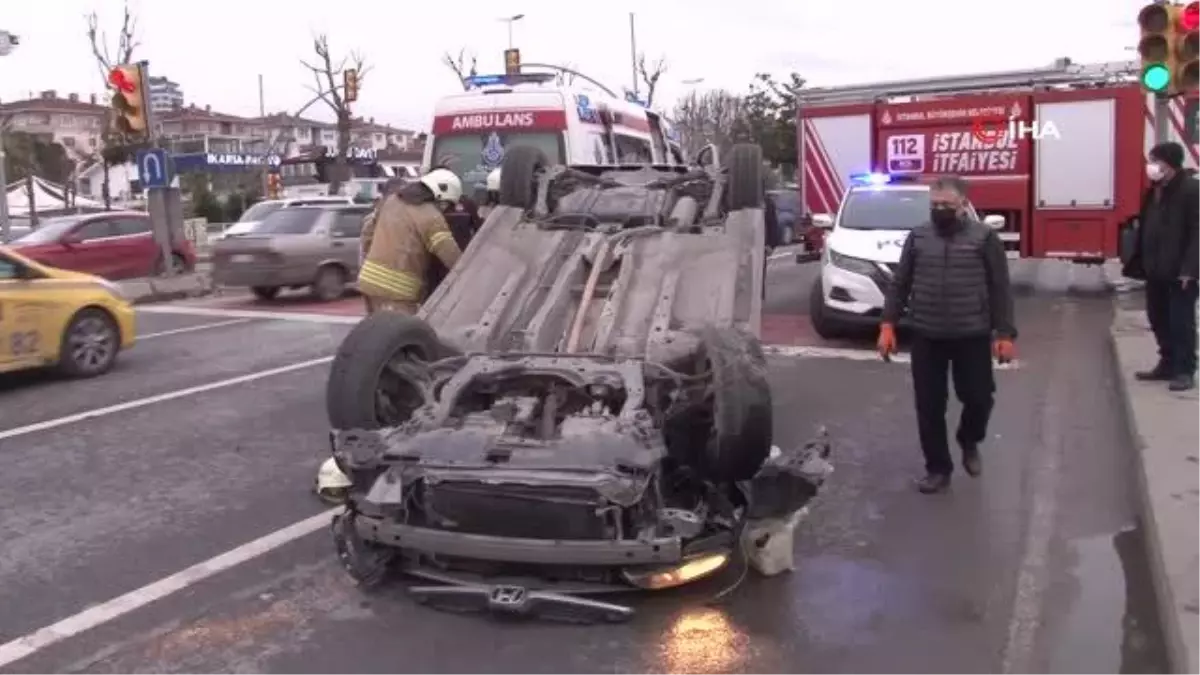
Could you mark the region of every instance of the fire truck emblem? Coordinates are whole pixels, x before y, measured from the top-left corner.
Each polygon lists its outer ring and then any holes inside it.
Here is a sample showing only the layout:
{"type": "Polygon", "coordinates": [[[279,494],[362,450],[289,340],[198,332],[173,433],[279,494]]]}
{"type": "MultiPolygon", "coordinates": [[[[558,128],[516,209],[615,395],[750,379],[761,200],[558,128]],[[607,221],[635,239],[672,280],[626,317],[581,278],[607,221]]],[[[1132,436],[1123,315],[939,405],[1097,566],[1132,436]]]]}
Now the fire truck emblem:
{"type": "Polygon", "coordinates": [[[504,155],[504,149],[501,143],[499,136],[496,132],[492,132],[489,136],[485,145],[482,151],[481,156],[486,166],[491,167],[499,165],[503,159],[504,155]]]}
{"type": "Polygon", "coordinates": [[[1022,113],[1022,109],[1019,103],[1014,103],[1009,112],[1010,119],[1015,119],[1020,117],[1022,113]]]}
{"type": "Polygon", "coordinates": [[[892,118],[889,111],[885,110],[880,120],[883,125],[890,125],[892,122],[892,118]]]}

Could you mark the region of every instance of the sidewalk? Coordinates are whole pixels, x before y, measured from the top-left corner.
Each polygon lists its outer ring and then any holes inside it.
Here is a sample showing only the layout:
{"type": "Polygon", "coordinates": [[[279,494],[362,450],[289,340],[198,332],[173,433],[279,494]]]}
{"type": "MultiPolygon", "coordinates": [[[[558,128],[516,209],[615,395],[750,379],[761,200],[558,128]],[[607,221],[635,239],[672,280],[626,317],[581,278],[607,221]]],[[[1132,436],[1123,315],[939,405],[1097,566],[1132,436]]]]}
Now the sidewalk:
{"type": "Polygon", "coordinates": [[[158,301],[173,300],[206,295],[213,291],[211,277],[205,273],[186,273],[179,276],[125,280],[118,282],[124,296],[135,305],[158,301]]]}
{"type": "Polygon", "coordinates": [[[1170,393],[1164,383],[1141,383],[1134,378],[1133,372],[1152,368],[1157,359],[1156,347],[1142,310],[1122,308],[1118,302],[1112,332],[1115,358],[1137,458],[1138,495],[1140,500],[1150,562],[1170,664],[1175,673],[1199,673],[1197,655],[1200,650],[1200,535],[1198,489],[1200,474],[1197,392],[1170,393]]]}

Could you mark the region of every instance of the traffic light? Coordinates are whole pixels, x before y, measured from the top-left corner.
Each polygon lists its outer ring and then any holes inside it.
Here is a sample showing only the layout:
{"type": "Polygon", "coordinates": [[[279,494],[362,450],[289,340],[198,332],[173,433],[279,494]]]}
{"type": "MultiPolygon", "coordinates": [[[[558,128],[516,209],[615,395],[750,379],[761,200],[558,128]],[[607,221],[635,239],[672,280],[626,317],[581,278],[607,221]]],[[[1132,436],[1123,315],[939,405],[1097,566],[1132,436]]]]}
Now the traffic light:
{"type": "Polygon", "coordinates": [[[114,127],[123,134],[136,137],[148,134],[147,105],[146,93],[143,88],[144,80],[141,64],[123,64],[114,67],[109,71],[108,81],[114,92],[112,99],[112,107],[115,112],[114,127]]]}
{"type": "Polygon", "coordinates": [[[1176,66],[1173,70],[1175,89],[1177,93],[1195,92],[1200,84],[1200,32],[1200,2],[1189,2],[1176,11],[1175,37],[1174,41],[1176,66]]]}
{"type": "Polygon", "coordinates": [[[281,197],[283,192],[281,177],[279,173],[273,172],[269,172],[267,178],[267,197],[270,199],[277,199],[281,197]]]}
{"type": "Polygon", "coordinates": [[[505,67],[505,71],[506,75],[519,75],[521,68],[520,50],[515,48],[511,48],[504,51],[505,67]]]}
{"type": "Polygon", "coordinates": [[[348,69],[344,71],[344,100],[348,103],[354,102],[358,99],[359,82],[357,69],[348,69]]]}
{"type": "Polygon", "coordinates": [[[1144,6],[1138,14],[1138,24],[1141,34],[1137,49],[1141,59],[1141,84],[1145,90],[1158,94],[1167,94],[1172,84],[1173,74],[1172,16],[1174,8],[1165,4],[1154,3],[1144,6]]]}

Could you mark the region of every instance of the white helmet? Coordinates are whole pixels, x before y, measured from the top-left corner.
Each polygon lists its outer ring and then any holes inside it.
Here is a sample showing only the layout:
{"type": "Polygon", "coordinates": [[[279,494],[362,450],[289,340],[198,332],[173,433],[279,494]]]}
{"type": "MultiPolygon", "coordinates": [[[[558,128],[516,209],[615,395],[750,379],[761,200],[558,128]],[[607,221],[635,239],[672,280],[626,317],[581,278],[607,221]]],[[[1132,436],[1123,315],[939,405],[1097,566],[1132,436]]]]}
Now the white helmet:
{"type": "Polygon", "coordinates": [[[486,181],[486,189],[490,192],[499,192],[501,183],[501,168],[497,168],[488,174],[486,181]]]}
{"type": "Polygon", "coordinates": [[[348,489],[351,485],[351,481],[339,468],[334,459],[330,457],[321,465],[316,476],[315,489],[318,496],[325,501],[336,504],[341,503],[345,500],[348,489]]]}
{"type": "Polygon", "coordinates": [[[431,190],[436,200],[450,202],[458,202],[462,195],[462,186],[459,177],[448,169],[440,168],[429,172],[420,178],[420,182],[431,190]]]}

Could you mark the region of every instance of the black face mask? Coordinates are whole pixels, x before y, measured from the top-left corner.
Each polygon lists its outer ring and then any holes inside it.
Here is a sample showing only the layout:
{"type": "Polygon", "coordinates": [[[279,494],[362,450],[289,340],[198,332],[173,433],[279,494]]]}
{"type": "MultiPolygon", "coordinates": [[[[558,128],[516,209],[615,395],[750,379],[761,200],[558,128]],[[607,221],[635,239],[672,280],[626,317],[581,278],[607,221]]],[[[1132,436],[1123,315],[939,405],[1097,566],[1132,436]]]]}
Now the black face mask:
{"type": "Polygon", "coordinates": [[[945,229],[950,227],[957,223],[958,219],[957,209],[945,207],[931,208],[931,222],[940,229],[945,229]]]}

